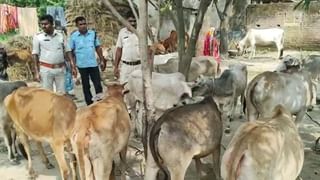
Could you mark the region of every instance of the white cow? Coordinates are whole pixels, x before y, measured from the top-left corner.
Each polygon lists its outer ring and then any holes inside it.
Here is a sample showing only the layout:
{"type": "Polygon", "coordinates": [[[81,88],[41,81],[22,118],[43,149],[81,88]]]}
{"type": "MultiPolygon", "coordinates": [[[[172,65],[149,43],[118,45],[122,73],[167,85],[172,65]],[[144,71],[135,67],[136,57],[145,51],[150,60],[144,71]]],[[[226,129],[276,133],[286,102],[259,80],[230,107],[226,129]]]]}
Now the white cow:
{"type": "MultiPolygon", "coordinates": [[[[177,104],[184,95],[191,97],[192,95],[191,89],[185,81],[184,75],[178,72],[169,74],[164,74],[153,72],[152,75],[152,86],[153,98],[154,102],[153,103],[156,113],[156,118],[160,116],[166,110],[172,107],[177,104]]],[[[137,117],[136,113],[137,109],[136,105],[141,103],[143,101],[142,78],[142,74],[141,70],[136,70],[129,75],[127,87],[129,91],[127,95],[128,106],[133,120],[136,120],[135,125],[139,135],[142,132],[141,119],[137,117]]]]}
{"type": "Polygon", "coordinates": [[[290,112],[286,111],[284,107],[279,106],[275,108],[272,118],[263,118],[255,119],[256,121],[244,123],[237,131],[228,146],[222,158],[221,167],[221,175],[223,180],[296,180],[302,168],[304,160],[304,148],[303,143],[299,135],[298,130],[293,121],[290,112]]]}
{"type": "Polygon", "coordinates": [[[251,53],[249,57],[249,59],[253,58],[255,55],[256,46],[259,45],[263,46],[275,44],[278,50],[278,58],[282,58],[283,53],[284,35],[284,30],[279,28],[270,28],[268,29],[249,29],[249,30],[244,38],[237,43],[237,48],[240,53],[243,53],[245,48],[248,46],[252,47],[251,48],[251,53]]]}

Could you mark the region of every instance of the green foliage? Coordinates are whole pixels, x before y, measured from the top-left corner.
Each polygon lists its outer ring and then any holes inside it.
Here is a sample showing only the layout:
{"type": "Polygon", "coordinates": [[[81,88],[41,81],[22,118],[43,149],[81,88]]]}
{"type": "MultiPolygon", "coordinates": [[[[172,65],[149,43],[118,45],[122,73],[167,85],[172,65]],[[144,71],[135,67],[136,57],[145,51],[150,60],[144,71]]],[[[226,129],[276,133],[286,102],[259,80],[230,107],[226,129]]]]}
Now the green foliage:
{"type": "MultiPolygon", "coordinates": [[[[315,0],[301,0],[301,1],[297,3],[297,5],[293,8],[295,9],[302,8],[306,10],[308,10],[310,5],[311,1],[317,1],[315,0]]],[[[318,1],[320,0],[316,0],[318,1]]]]}
{"type": "Polygon", "coordinates": [[[38,16],[41,16],[45,14],[46,12],[46,7],[49,6],[60,6],[65,7],[66,4],[66,0],[0,0],[0,4],[4,4],[3,3],[12,5],[20,7],[35,7],[37,8],[38,16]]]}

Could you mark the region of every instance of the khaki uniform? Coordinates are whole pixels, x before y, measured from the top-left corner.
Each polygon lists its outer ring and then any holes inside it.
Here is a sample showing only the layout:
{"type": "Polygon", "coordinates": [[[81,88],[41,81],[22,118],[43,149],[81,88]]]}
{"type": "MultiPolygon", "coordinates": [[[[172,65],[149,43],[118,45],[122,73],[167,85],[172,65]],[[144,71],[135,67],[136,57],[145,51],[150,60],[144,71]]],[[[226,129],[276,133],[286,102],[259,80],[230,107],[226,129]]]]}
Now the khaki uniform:
{"type": "MultiPolygon", "coordinates": [[[[141,69],[141,62],[139,48],[139,41],[137,35],[131,32],[126,28],[122,28],[119,33],[116,45],[116,47],[122,48],[122,53],[120,67],[120,75],[119,79],[120,83],[124,83],[128,81],[128,78],[131,73],[135,70],[137,70],[141,69]]],[[[149,38],[148,41],[148,45],[151,45],[151,42],[149,38]]]]}
{"type": "Polygon", "coordinates": [[[40,74],[42,87],[47,88],[45,89],[53,90],[53,84],[55,84],[56,92],[65,93],[65,66],[61,66],[53,68],[47,67],[40,64],[45,63],[51,65],[57,65],[65,63],[64,52],[71,51],[67,43],[66,38],[61,31],[54,30],[53,35],[49,35],[44,32],[40,32],[33,37],[33,45],[32,54],[35,54],[39,56],[40,66],[40,74]]]}

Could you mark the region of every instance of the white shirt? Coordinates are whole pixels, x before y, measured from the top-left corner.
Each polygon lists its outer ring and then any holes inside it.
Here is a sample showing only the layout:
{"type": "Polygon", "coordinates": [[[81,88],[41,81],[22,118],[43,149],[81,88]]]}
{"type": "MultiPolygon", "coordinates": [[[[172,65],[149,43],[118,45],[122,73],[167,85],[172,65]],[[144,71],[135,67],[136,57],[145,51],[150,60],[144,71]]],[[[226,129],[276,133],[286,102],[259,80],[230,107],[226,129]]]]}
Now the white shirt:
{"type": "Polygon", "coordinates": [[[49,35],[44,32],[41,32],[37,34],[33,37],[33,45],[32,54],[36,54],[39,55],[39,61],[51,64],[58,64],[64,62],[64,52],[66,52],[71,51],[70,47],[69,47],[66,39],[62,32],[55,30],[54,31],[52,35],[49,35]]]}
{"type": "MultiPolygon", "coordinates": [[[[139,40],[137,36],[137,35],[130,31],[126,28],[122,28],[119,33],[116,45],[116,47],[122,48],[122,55],[121,60],[131,62],[140,60],[139,44],[139,40]]],[[[150,47],[151,43],[151,42],[149,38],[148,39],[148,44],[150,47]]]]}

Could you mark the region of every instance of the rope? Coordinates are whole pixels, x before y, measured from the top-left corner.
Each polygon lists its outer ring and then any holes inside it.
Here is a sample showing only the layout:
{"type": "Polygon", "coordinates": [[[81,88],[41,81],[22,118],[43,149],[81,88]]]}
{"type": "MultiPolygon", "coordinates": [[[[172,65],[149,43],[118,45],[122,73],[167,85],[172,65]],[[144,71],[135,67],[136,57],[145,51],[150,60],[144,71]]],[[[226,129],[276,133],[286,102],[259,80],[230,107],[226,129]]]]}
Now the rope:
{"type": "Polygon", "coordinates": [[[320,123],[316,121],[306,112],[306,114],[312,122],[313,122],[319,126],[320,126],[320,123]]]}

